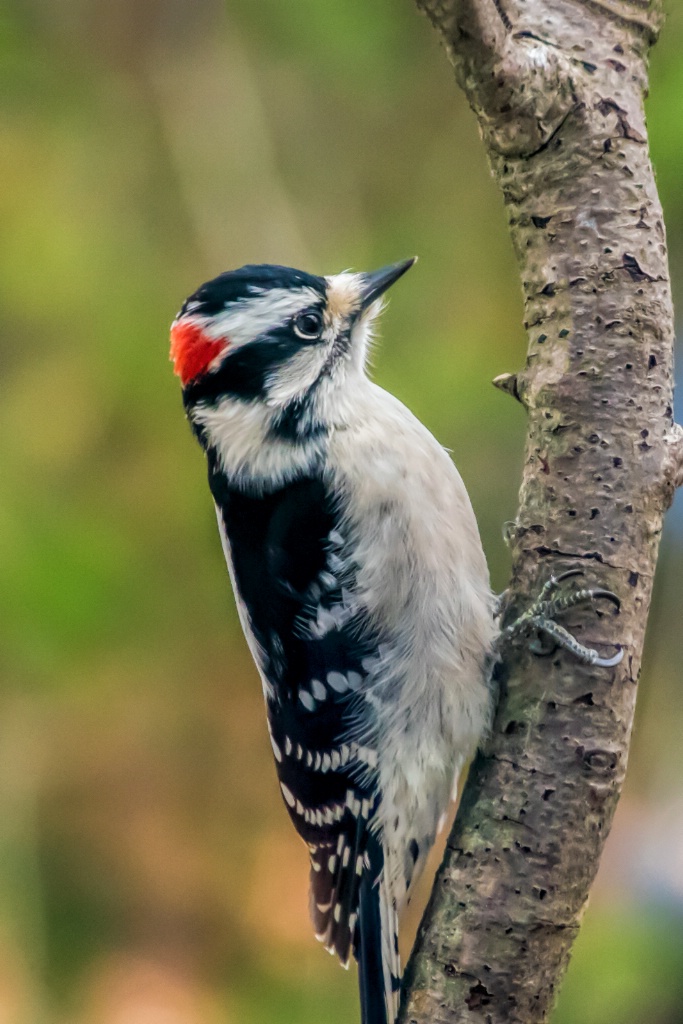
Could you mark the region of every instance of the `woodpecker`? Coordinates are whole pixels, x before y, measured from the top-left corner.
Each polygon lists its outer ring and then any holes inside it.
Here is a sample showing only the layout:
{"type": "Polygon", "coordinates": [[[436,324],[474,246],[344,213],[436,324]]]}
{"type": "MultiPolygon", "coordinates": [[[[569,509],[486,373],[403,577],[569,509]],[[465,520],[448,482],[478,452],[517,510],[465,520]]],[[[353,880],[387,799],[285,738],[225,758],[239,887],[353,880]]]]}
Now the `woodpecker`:
{"type": "Polygon", "coordinates": [[[393,1024],[397,1016],[401,973],[398,949],[398,918],[455,795],[458,774],[491,723],[490,665],[496,633],[495,602],[475,518],[464,484],[447,452],[401,402],[371,381],[366,372],[368,348],[386,290],[415,263],[410,259],[369,274],[347,272],[324,277],[281,266],[246,266],[206,282],[185,301],[171,328],[171,357],[181,384],[187,418],[207,458],[209,483],[242,628],[262,681],[269,731],[281,792],[295,828],[308,847],[310,859],[310,908],[316,935],[346,966],[352,953],[358,962],[362,1024],[393,1024]]]}

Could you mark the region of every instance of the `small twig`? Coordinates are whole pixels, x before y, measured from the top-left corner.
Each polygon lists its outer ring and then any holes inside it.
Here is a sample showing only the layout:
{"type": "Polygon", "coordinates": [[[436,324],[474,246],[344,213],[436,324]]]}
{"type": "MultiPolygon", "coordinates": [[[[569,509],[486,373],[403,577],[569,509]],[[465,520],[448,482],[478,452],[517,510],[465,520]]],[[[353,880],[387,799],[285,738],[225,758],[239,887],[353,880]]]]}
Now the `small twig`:
{"type": "Polygon", "coordinates": [[[499,0],[462,0],[456,5],[445,5],[435,0],[418,0],[418,4],[455,51],[469,50],[476,54],[479,60],[503,56],[512,25],[499,0]]]}
{"type": "Polygon", "coordinates": [[[665,437],[664,440],[668,447],[668,465],[666,466],[665,473],[675,488],[683,486],[683,426],[676,423],[665,437]]]}

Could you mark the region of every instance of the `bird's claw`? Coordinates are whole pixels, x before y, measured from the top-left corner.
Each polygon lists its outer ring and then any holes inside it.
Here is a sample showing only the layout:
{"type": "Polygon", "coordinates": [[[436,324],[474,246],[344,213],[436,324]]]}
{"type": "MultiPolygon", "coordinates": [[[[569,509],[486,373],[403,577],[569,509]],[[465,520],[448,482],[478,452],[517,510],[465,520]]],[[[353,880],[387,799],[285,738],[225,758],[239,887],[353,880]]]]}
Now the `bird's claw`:
{"type": "Polygon", "coordinates": [[[562,582],[570,578],[583,575],[582,569],[571,569],[557,576],[552,575],[543,585],[538,596],[528,609],[503,630],[501,635],[505,639],[513,640],[521,635],[535,632],[537,636],[528,642],[530,650],[537,655],[548,655],[558,646],[570,651],[581,663],[602,667],[612,667],[620,663],[624,655],[623,648],[618,644],[616,654],[609,658],[605,658],[592,648],[582,644],[567,630],[555,621],[556,616],[576,606],[588,603],[593,604],[598,600],[610,601],[619,613],[621,603],[617,595],[608,590],[585,588],[574,590],[552,596],[562,582]],[[549,639],[551,644],[543,644],[541,637],[549,639]]]}

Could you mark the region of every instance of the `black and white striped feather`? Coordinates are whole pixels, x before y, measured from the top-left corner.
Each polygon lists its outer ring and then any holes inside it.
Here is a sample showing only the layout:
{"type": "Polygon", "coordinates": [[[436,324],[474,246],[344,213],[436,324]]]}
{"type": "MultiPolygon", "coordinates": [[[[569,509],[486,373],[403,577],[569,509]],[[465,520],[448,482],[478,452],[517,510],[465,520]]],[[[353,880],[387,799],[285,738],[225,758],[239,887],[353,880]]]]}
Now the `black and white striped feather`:
{"type": "Polygon", "coordinates": [[[300,479],[269,494],[254,496],[231,487],[221,470],[212,464],[210,480],[227,555],[246,626],[265,682],[268,725],[282,793],[292,821],[310,852],[310,910],[317,938],[346,965],[352,952],[361,964],[361,993],[366,1024],[394,1021],[400,976],[396,912],[384,884],[384,855],[377,813],[381,798],[373,705],[368,700],[367,679],[377,655],[377,638],[355,595],[354,567],[343,560],[344,543],[333,499],[319,478],[300,479]],[[379,957],[380,971],[369,970],[373,956],[379,957]],[[383,1019],[374,1005],[381,997],[383,1019]],[[382,992],[377,991],[377,978],[382,978],[382,992]]]}

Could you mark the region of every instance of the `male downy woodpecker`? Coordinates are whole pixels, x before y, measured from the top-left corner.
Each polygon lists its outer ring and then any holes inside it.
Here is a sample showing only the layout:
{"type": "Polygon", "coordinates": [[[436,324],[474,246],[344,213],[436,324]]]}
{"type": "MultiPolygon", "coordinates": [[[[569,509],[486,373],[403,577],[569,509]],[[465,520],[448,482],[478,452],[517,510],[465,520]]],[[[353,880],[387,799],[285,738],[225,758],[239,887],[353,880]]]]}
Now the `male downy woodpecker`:
{"type": "Polygon", "coordinates": [[[295,827],[307,845],[311,864],[311,912],[317,937],[346,965],[352,952],[358,961],[363,1024],[393,1024],[397,1013],[401,971],[397,944],[398,914],[422,868],[453,795],[459,770],[475,749],[492,716],[489,663],[496,632],[493,595],[475,518],[463,482],[446,452],[408,409],[366,377],[366,352],[383,293],[414,263],[408,260],[373,273],[345,273],[323,278],[280,266],[247,266],[204,283],[185,303],[173,324],[171,353],[189,421],[207,457],[209,481],[242,626],[262,680],[269,730],[282,794],[295,827]]]}

